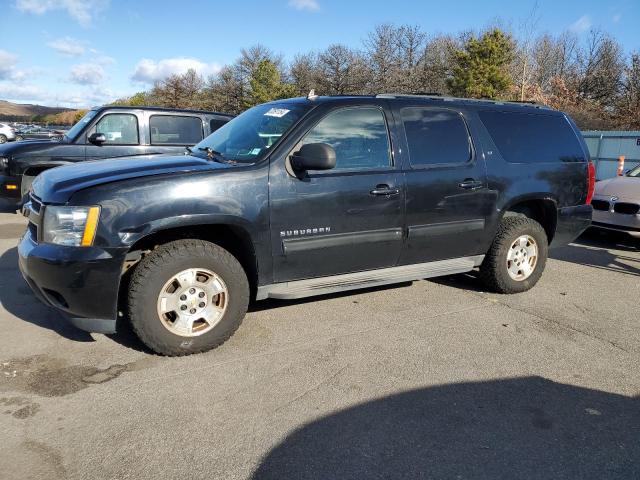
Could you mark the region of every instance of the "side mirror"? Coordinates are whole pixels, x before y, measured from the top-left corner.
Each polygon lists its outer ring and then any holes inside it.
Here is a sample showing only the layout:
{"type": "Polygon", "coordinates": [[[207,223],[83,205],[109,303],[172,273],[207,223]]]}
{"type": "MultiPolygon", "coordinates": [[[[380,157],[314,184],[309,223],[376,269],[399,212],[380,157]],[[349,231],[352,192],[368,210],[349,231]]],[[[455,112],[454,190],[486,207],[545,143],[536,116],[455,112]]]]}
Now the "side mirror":
{"type": "Polygon", "coordinates": [[[102,133],[93,133],[88,137],[88,141],[93,144],[97,145],[101,145],[103,143],[107,141],[106,135],[102,133]]]}
{"type": "Polygon", "coordinates": [[[335,150],[330,145],[323,143],[313,143],[303,145],[300,149],[291,156],[291,164],[294,169],[299,171],[314,170],[328,170],[334,168],[336,164],[336,157],[335,150]]]}

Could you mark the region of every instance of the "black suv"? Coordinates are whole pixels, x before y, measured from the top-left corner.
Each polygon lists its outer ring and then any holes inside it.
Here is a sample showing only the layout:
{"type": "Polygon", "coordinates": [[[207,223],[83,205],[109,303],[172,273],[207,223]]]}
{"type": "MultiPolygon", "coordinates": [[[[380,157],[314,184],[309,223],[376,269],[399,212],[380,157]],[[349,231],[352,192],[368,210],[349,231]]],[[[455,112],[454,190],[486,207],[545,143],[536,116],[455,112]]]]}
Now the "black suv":
{"type": "Polygon", "coordinates": [[[8,198],[18,202],[24,197],[35,177],[43,171],[58,166],[81,161],[118,157],[170,153],[182,153],[186,147],[197,143],[231,119],[231,115],[212,112],[144,107],[103,106],[91,110],[63,136],[54,140],[48,137],[40,140],[17,142],[0,146],[0,197],[8,198]]]}
{"type": "Polygon", "coordinates": [[[73,325],[94,332],[114,332],[118,321],[129,321],[140,339],[154,351],[170,356],[209,350],[227,340],[241,324],[251,297],[289,299],[465,272],[478,268],[481,279],[496,292],[523,292],[536,284],[543,272],[549,247],[566,244],[578,236],[591,223],[594,170],[576,126],[565,114],[540,106],[422,96],[380,95],[356,97],[310,97],[272,102],[249,109],[195,146],[189,155],[120,159],[54,168],[37,177],[24,212],[30,220],[19,246],[19,263],[25,279],[44,302],[68,314],[73,325]]]}

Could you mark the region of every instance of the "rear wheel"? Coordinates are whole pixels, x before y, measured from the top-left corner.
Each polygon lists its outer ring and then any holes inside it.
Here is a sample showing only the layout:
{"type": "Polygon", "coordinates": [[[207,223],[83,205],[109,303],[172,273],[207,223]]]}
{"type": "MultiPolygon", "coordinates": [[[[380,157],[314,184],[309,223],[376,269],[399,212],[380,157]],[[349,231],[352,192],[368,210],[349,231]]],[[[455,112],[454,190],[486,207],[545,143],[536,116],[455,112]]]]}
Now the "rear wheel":
{"type": "Polygon", "coordinates": [[[7,142],[7,138],[4,134],[0,134],[0,144],[3,144],[7,142]]]}
{"type": "Polygon", "coordinates": [[[21,141],[25,138],[23,136],[19,135],[16,136],[16,141],[21,141]]]}
{"type": "Polygon", "coordinates": [[[245,272],[237,259],[224,249],[212,243],[199,240],[179,240],[161,246],[145,257],[137,266],[131,279],[128,297],[128,313],[134,331],[144,344],[159,354],[175,356],[201,352],[214,348],[225,342],[239,327],[246,313],[249,299],[249,285],[245,272]]]}
{"type": "Polygon", "coordinates": [[[500,293],[517,293],[526,291],[533,287],[539,280],[546,264],[548,249],[548,242],[546,234],[542,226],[536,221],[524,216],[509,216],[502,219],[493,243],[480,268],[480,277],[489,288],[500,293]]]}

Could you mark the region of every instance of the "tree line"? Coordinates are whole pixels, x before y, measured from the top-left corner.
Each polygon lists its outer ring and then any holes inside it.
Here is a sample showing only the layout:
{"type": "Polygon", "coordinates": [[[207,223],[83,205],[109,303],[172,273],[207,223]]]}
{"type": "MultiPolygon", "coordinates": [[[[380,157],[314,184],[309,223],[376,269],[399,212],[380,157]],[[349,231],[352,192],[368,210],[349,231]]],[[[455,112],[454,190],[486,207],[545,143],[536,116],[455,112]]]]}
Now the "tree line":
{"type": "Polygon", "coordinates": [[[262,44],[242,49],[238,59],[214,75],[204,78],[193,70],[158,81],[152,88],[115,102],[122,105],[204,109],[237,114],[254,105],[276,99],[305,95],[313,88],[318,95],[333,95],[388,93],[425,93],[465,97],[540,102],[569,113],[582,129],[640,129],[640,51],[626,56],[620,43],[605,31],[593,30],[583,39],[571,33],[516,36],[502,28],[493,27],[480,32],[465,32],[455,35],[430,35],[417,26],[383,24],[377,26],[367,35],[360,48],[353,48],[340,44],[332,44],[324,50],[299,54],[289,61],[262,44]]]}

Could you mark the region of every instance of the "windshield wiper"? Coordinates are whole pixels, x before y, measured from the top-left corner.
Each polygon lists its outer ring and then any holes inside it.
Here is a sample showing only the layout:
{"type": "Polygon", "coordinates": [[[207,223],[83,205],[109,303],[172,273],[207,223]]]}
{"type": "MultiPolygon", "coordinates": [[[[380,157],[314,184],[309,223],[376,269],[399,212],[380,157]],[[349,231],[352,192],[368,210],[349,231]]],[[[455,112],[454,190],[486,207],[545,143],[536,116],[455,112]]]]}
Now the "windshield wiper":
{"type": "Polygon", "coordinates": [[[207,152],[207,158],[220,163],[231,164],[235,164],[238,162],[231,160],[227,160],[223,158],[223,154],[209,147],[198,147],[198,150],[207,152]]]}

